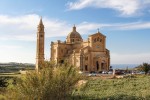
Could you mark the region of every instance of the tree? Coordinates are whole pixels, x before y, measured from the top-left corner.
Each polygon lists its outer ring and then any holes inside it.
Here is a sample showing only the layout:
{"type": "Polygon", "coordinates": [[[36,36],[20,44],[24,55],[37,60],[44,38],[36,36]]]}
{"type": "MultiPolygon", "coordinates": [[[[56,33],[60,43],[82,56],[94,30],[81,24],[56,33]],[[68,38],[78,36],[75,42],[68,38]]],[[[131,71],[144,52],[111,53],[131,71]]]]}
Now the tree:
{"type": "Polygon", "coordinates": [[[9,99],[13,100],[69,100],[67,99],[71,97],[72,92],[75,87],[76,83],[80,80],[80,75],[78,74],[78,70],[74,67],[66,63],[65,64],[57,65],[46,62],[43,66],[43,70],[42,68],[39,72],[33,71],[35,72],[29,72],[17,83],[16,87],[12,90],[11,95],[9,95],[9,99]]]}
{"type": "Polygon", "coordinates": [[[138,70],[145,72],[146,75],[150,70],[150,64],[146,63],[142,63],[144,64],[138,66],[138,68],[137,66],[138,70]]]}

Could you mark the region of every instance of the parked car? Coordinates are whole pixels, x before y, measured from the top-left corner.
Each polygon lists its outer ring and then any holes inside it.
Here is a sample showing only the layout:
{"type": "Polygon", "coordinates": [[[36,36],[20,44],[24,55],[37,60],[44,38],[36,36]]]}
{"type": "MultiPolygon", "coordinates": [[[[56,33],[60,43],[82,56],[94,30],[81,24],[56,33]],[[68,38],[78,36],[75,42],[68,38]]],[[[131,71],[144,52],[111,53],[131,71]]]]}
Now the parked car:
{"type": "Polygon", "coordinates": [[[91,71],[88,75],[89,76],[96,76],[97,75],[95,71],[91,71]]]}
{"type": "Polygon", "coordinates": [[[95,73],[89,73],[88,76],[97,76],[97,74],[95,73]]]}
{"type": "Polygon", "coordinates": [[[108,72],[107,71],[103,71],[102,74],[108,74],[108,72]]]}
{"type": "Polygon", "coordinates": [[[113,72],[111,71],[109,71],[108,74],[113,74],[113,72]]]}
{"type": "Polygon", "coordinates": [[[94,71],[90,71],[90,73],[97,73],[94,71]]]}
{"type": "Polygon", "coordinates": [[[142,72],[138,72],[141,74],[145,74],[145,72],[141,71],[142,72]]]}
{"type": "Polygon", "coordinates": [[[97,73],[101,73],[100,74],[104,71],[100,71],[97,73]]]}
{"type": "Polygon", "coordinates": [[[115,74],[117,75],[121,75],[126,74],[120,71],[116,71],[115,74]]]}

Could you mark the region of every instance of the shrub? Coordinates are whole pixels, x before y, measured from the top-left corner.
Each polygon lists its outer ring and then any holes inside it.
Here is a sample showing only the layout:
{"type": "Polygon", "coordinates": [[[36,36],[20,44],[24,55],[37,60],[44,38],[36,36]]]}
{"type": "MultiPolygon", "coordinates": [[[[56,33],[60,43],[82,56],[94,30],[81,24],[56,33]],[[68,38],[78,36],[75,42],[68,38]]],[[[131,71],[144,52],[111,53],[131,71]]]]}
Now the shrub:
{"type": "Polygon", "coordinates": [[[7,83],[8,79],[7,77],[0,77],[0,87],[7,87],[8,85],[8,81],[7,83]]]}
{"type": "Polygon", "coordinates": [[[75,88],[75,84],[77,83],[80,78],[80,76],[78,73],[76,68],[70,65],[66,64],[67,63],[60,65],[56,65],[54,68],[54,64],[52,67],[52,64],[48,62],[47,62],[43,65],[43,69],[42,69],[38,72],[29,72],[21,79],[10,93],[12,94],[8,96],[8,99],[15,100],[65,100],[71,98],[71,94],[73,89],[75,88]]]}

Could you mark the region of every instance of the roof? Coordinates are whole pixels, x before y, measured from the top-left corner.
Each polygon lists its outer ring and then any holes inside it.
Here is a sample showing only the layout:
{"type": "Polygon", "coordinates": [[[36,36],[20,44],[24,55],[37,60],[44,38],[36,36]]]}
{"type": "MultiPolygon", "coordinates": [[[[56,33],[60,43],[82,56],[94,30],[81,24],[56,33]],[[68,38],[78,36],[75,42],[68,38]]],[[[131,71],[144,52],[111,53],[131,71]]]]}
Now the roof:
{"type": "Polygon", "coordinates": [[[99,34],[105,37],[107,37],[98,31],[97,33],[90,35],[89,36],[89,37],[99,34]]]}

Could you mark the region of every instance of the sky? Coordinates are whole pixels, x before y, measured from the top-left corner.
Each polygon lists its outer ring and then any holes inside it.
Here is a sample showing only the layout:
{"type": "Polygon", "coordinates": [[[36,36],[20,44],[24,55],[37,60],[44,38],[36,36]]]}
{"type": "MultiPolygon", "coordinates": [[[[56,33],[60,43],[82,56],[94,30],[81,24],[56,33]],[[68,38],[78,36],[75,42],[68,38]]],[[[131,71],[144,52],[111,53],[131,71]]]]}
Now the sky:
{"type": "Polygon", "coordinates": [[[37,26],[39,23],[40,17],[42,16],[45,29],[45,59],[49,61],[50,55],[50,45],[51,41],[56,41],[58,40],[65,41],[66,37],[71,31],[74,24],[75,24],[79,33],[80,33],[84,40],[86,40],[90,34],[96,33],[99,27],[100,32],[104,34],[107,38],[106,39],[106,46],[110,51],[111,60],[111,64],[140,64],[144,62],[150,63],[150,18],[150,0],[0,0],[0,62],[8,62],[31,63],[35,63],[36,47],[36,38],[37,26]]]}

